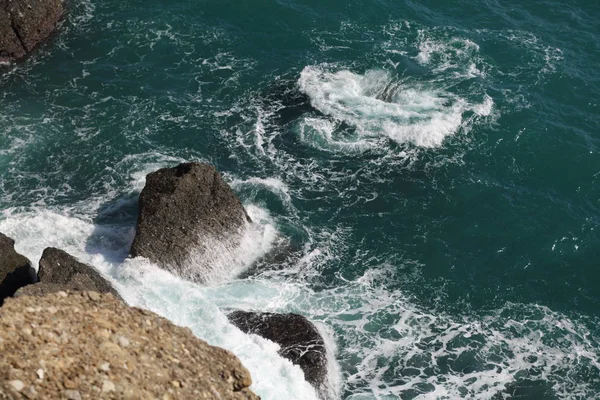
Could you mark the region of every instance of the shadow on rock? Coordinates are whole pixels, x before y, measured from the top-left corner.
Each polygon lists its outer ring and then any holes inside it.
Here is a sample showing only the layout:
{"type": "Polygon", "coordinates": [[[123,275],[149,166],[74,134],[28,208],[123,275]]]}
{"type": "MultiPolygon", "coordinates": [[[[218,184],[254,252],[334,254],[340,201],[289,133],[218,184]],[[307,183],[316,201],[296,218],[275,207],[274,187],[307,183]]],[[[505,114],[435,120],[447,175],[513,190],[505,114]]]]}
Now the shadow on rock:
{"type": "Polygon", "coordinates": [[[0,232],[0,307],[6,298],[12,296],[22,287],[34,283],[36,279],[36,273],[28,259],[15,251],[14,247],[15,241],[0,232]]]}
{"type": "Polygon", "coordinates": [[[98,213],[93,221],[94,225],[94,229],[92,233],[88,238],[86,242],[86,252],[90,254],[102,254],[107,261],[117,264],[121,264],[128,256],[130,247],[134,237],[138,211],[138,203],[139,193],[136,192],[121,196],[106,202],[99,207],[98,213]]]}

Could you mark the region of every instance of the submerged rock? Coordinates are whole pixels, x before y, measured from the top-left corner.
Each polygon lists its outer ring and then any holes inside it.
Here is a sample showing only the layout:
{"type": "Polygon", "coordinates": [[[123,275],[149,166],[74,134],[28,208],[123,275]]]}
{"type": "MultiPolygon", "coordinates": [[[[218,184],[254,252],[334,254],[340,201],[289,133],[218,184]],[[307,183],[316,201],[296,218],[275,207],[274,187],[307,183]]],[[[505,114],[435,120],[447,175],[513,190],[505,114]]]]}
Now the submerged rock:
{"type": "Polygon", "coordinates": [[[38,278],[39,276],[39,283],[22,288],[17,292],[16,296],[30,295],[39,296],[60,291],[72,290],[73,291],[93,291],[103,293],[111,293],[116,297],[120,299],[118,292],[112,286],[108,280],[103,277],[100,273],[91,266],[80,262],[74,257],[62,250],[54,248],[46,248],[43,253],[39,263],[38,278]]]}
{"type": "Polygon", "coordinates": [[[228,315],[230,322],[246,333],[255,334],[279,344],[281,348],[279,354],[301,368],[307,381],[316,388],[323,398],[327,397],[327,355],[324,341],[314,324],[304,317],[297,314],[284,314],[238,311],[234,311],[228,315]]]}
{"type": "Polygon", "coordinates": [[[24,57],[43,41],[48,38],[55,28],[63,13],[63,0],[0,0],[0,62],[15,61],[24,57]]]}
{"type": "Polygon", "coordinates": [[[5,298],[13,296],[17,290],[24,286],[29,285],[35,282],[35,271],[31,266],[30,260],[15,251],[14,247],[15,241],[0,232],[0,304],[1,306],[5,298]]]}
{"type": "Polygon", "coordinates": [[[250,374],[235,355],[226,350],[211,346],[194,336],[189,329],[176,326],[167,320],[149,311],[129,307],[109,294],[100,294],[96,292],[61,292],[41,297],[25,296],[7,300],[0,315],[0,398],[75,399],[79,398],[148,399],[259,399],[249,388],[251,381],[250,374]]]}
{"type": "Polygon", "coordinates": [[[207,265],[195,265],[189,260],[192,255],[198,259],[213,251],[220,251],[222,244],[237,240],[241,230],[250,219],[240,201],[213,166],[201,163],[192,162],[181,164],[173,168],[165,168],[149,174],[146,179],[146,184],[140,195],[137,229],[130,253],[133,257],[142,256],[164,268],[196,282],[205,282],[207,265]]]}

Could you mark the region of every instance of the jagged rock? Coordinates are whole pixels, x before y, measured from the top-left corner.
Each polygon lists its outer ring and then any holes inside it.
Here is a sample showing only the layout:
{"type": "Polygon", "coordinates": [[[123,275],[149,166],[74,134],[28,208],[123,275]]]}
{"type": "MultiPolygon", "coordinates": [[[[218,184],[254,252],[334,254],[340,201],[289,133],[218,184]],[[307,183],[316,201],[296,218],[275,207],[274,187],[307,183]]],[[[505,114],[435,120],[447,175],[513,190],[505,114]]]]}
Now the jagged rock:
{"type": "Polygon", "coordinates": [[[28,54],[43,41],[48,38],[55,28],[63,13],[63,0],[0,0],[0,62],[13,61],[20,59],[28,54]]]}
{"type": "Polygon", "coordinates": [[[246,333],[255,334],[279,344],[281,348],[279,352],[281,356],[288,359],[302,369],[306,380],[317,389],[323,398],[327,396],[327,355],[324,341],[314,324],[304,317],[297,314],[284,314],[238,311],[234,311],[228,315],[230,322],[246,333]]]}
{"type": "Polygon", "coordinates": [[[31,266],[30,261],[25,257],[15,251],[14,246],[14,240],[0,233],[0,304],[1,306],[5,298],[13,296],[18,289],[24,286],[31,284],[35,282],[35,271],[31,266]]]}
{"type": "Polygon", "coordinates": [[[78,291],[93,291],[103,293],[111,293],[116,297],[120,299],[118,292],[112,286],[101,274],[92,267],[79,261],[74,257],[60,249],[52,248],[46,248],[43,253],[39,263],[38,278],[39,276],[39,283],[21,288],[16,294],[17,297],[25,295],[38,296],[42,296],[46,294],[69,290],[78,291]]]}
{"type": "Polygon", "coordinates": [[[206,279],[206,269],[211,266],[190,262],[192,253],[197,261],[205,255],[224,243],[234,242],[244,226],[250,219],[240,201],[213,166],[206,164],[193,162],[181,164],[173,168],[164,168],[149,174],[146,179],[146,184],[140,195],[137,229],[130,253],[133,257],[142,256],[164,268],[191,280],[203,283],[206,279]]]}
{"type": "Polygon", "coordinates": [[[194,336],[189,329],[175,326],[167,320],[149,311],[129,307],[109,294],[100,294],[96,292],[61,292],[41,297],[24,296],[6,301],[0,314],[0,398],[81,399],[109,398],[116,399],[259,399],[249,388],[251,381],[250,374],[235,355],[226,350],[211,346],[194,336]]]}

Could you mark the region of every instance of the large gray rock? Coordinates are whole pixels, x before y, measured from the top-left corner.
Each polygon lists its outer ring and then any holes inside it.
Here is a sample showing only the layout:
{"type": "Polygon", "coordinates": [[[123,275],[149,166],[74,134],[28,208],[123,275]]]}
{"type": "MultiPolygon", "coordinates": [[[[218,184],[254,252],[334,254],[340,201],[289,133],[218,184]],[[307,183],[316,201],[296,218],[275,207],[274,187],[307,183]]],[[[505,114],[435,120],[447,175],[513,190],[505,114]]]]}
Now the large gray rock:
{"type": "Polygon", "coordinates": [[[55,28],[63,13],[63,0],[0,0],[0,62],[13,61],[23,58],[44,40],[48,38],[55,28]]]}
{"type": "Polygon", "coordinates": [[[92,267],[79,261],[74,257],[67,253],[59,249],[53,248],[46,248],[43,253],[39,263],[38,278],[39,276],[39,283],[27,286],[21,289],[16,293],[16,297],[28,295],[31,296],[40,296],[61,291],[93,291],[101,293],[110,293],[120,299],[118,292],[112,286],[101,274],[92,267]]]}
{"type": "Polygon", "coordinates": [[[24,286],[31,284],[35,282],[35,271],[31,266],[30,261],[25,257],[15,251],[14,246],[14,240],[0,233],[0,305],[2,305],[5,298],[13,296],[18,289],[24,286]]]}
{"type": "Polygon", "coordinates": [[[301,368],[307,381],[316,388],[322,398],[328,398],[327,373],[327,354],[324,341],[314,324],[304,317],[297,314],[284,314],[238,311],[234,311],[228,315],[230,322],[246,333],[255,334],[272,341],[280,345],[279,354],[301,368]]]}
{"type": "Polygon", "coordinates": [[[188,279],[203,283],[206,279],[206,268],[210,268],[210,260],[205,260],[208,264],[194,262],[209,254],[226,247],[223,243],[235,242],[244,226],[250,219],[240,201],[213,166],[201,163],[192,162],[178,165],[177,167],[161,169],[147,175],[146,184],[140,195],[137,229],[130,253],[133,257],[142,256],[164,268],[188,279]],[[189,259],[193,253],[194,260],[189,259]]]}

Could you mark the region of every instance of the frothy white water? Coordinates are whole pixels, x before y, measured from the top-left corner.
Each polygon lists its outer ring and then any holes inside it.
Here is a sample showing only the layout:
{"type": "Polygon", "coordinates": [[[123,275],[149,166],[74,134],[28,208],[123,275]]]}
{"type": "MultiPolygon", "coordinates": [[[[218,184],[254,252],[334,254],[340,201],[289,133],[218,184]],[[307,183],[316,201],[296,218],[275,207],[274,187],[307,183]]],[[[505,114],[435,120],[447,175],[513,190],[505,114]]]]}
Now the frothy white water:
{"type": "Polygon", "coordinates": [[[446,71],[451,71],[455,77],[471,78],[480,77],[484,77],[486,74],[477,67],[477,63],[481,62],[478,55],[480,49],[479,45],[468,39],[457,37],[445,37],[439,38],[432,36],[428,30],[424,29],[418,31],[417,41],[419,53],[414,57],[417,62],[423,65],[431,66],[434,72],[438,73],[446,71]]]}
{"type": "MultiPolygon", "coordinates": [[[[238,302],[236,298],[221,295],[231,289],[231,283],[223,283],[221,279],[214,279],[211,285],[201,286],[173,275],[142,259],[126,259],[134,233],[133,226],[109,225],[96,225],[90,212],[98,208],[97,204],[88,207],[50,210],[44,208],[16,209],[6,209],[0,219],[0,231],[15,239],[17,251],[28,257],[37,269],[37,262],[45,248],[51,246],[65,250],[82,261],[92,265],[108,278],[129,304],[151,310],[167,318],[178,325],[189,327],[196,335],[214,345],[225,348],[235,353],[250,372],[253,379],[252,389],[264,399],[280,399],[283,394],[287,399],[307,400],[317,400],[315,389],[305,381],[302,369],[278,355],[279,345],[254,335],[247,335],[229,323],[225,311],[233,309],[248,308],[247,304],[238,302]]],[[[246,231],[238,248],[226,248],[227,255],[210,254],[220,267],[229,268],[231,263],[242,269],[267,251],[276,233],[273,223],[267,211],[251,204],[246,204],[247,211],[254,222],[246,231]]],[[[133,175],[131,182],[134,191],[138,190],[147,167],[133,175]]],[[[249,281],[249,292],[260,292],[263,285],[249,281]]]]}
{"type": "Polygon", "coordinates": [[[349,140],[354,147],[363,147],[376,146],[379,139],[387,138],[401,144],[408,143],[421,147],[439,147],[445,138],[458,132],[470,119],[465,117],[465,113],[469,112],[479,117],[489,116],[492,112],[493,104],[491,97],[485,95],[481,103],[471,103],[461,97],[414,82],[405,82],[382,70],[369,70],[363,76],[347,70],[330,72],[323,68],[309,66],[304,68],[298,82],[301,91],[309,96],[311,105],[322,113],[332,118],[329,122],[317,122],[313,119],[306,120],[302,129],[302,137],[307,138],[311,134],[320,134],[326,143],[332,143],[339,147],[341,142],[349,140]],[[344,139],[341,135],[334,139],[335,124],[340,122],[353,126],[356,130],[356,136],[344,139]]]}
{"type": "MultiPolygon", "coordinates": [[[[278,235],[276,228],[270,222],[268,212],[253,205],[246,205],[246,209],[253,222],[245,224],[239,232],[225,237],[216,236],[208,234],[201,236],[199,247],[191,252],[186,266],[190,276],[195,276],[208,284],[213,284],[227,282],[242,272],[262,256],[268,253],[278,235]]],[[[188,275],[183,271],[184,276],[188,275]]]]}
{"type": "MultiPolygon", "coordinates": [[[[109,278],[128,303],[154,311],[179,325],[190,327],[196,335],[212,344],[227,348],[236,354],[252,374],[254,391],[266,399],[317,399],[316,391],[305,381],[301,369],[279,356],[277,345],[254,335],[246,335],[229,323],[226,316],[227,310],[238,309],[272,312],[296,312],[307,316],[314,321],[324,336],[329,354],[338,356],[329,360],[329,395],[333,400],[345,392],[346,400],[400,399],[410,394],[422,399],[453,398],[492,399],[516,391],[524,379],[540,382],[559,397],[567,399],[592,398],[599,382],[591,378],[584,383],[578,376],[600,376],[598,341],[583,324],[545,307],[534,305],[511,304],[482,315],[457,317],[417,307],[399,291],[388,291],[382,283],[388,280],[389,267],[372,268],[354,281],[341,282],[336,288],[314,291],[306,282],[311,273],[317,274],[329,257],[323,251],[334,251],[341,244],[338,237],[325,244],[320,239],[317,248],[307,248],[305,255],[293,268],[305,270],[300,279],[289,279],[289,271],[265,274],[249,279],[235,279],[230,282],[201,286],[182,279],[140,259],[125,259],[133,236],[132,226],[95,225],[86,208],[82,215],[81,210],[7,209],[0,220],[0,231],[16,239],[16,249],[36,263],[45,247],[50,246],[61,248],[95,267],[109,278]],[[344,345],[337,350],[334,336],[344,345]]],[[[275,225],[269,214],[256,206],[246,205],[253,219],[267,225],[275,225]]],[[[270,185],[279,194],[286,190],[276,181],[248,180],[238,184],[270,185]]],[[[259,235],[253,239],[258,248],[269,248],[270,235],[259,235]]],[[[132,179],[132,186],[137,187],[137,179],[132,179]]],[[[249,253],[248,262],[255,256],[249,253]]]]}

